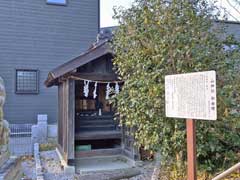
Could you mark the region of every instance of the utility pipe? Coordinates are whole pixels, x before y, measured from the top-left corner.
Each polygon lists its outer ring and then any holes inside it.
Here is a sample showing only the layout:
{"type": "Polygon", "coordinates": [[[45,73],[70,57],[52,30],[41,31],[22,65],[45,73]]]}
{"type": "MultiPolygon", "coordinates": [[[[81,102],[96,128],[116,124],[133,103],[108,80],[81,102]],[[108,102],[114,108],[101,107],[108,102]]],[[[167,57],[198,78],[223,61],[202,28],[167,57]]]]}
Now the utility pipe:
{"type": "Polygon", "coordinates": [[[220,180],[226,177],[231,174],[235,171],[240,169],[240,163],[239,163],[235,165],[230,168],[217,176],[211,180],[220,180]]]}

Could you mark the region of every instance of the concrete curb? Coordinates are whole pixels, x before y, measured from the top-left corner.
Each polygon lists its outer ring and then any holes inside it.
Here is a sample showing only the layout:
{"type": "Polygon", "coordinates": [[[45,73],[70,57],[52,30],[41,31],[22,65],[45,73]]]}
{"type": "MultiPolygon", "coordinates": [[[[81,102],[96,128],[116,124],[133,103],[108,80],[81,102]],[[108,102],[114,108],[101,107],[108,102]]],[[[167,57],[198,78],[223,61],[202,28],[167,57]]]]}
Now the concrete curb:
{"type": "Polygon", "coordinates": [[[39,145],[40,144],[36,143],[34,145],[34,157],[36,165],[36,174],[37,180],[44,180],[43,171],[41,164],[39,149],[39,145]]]}

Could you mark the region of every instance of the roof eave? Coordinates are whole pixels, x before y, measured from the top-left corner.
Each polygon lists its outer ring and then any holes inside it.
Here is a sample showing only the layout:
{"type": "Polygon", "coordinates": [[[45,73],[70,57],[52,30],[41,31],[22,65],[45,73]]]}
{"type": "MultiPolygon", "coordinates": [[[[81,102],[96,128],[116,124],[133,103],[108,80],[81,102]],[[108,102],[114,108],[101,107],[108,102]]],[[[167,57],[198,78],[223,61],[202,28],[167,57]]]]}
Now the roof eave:
{"type": "Polygon", "coordinates": [[[109,47],[107,40],[99,45],[90,49],[86,52],[75,58],[61,65],[50,72],[49,71],[48,77],[44,84],[45,84],[46,87],[50,87],[56,85],[58,85],[58,79],[68,73],[88,63],[101,57],[105,55],[110,54],[114,55],[113,51],[110,46],[109,47]],[[93,54],[95,51],[96,55],[92,55],[93,57],[90,56],[91,52],[93,54]],[[86,59],[84,60],[84,56],[86,59]],[[82,61],[84,61],[85,62],[81,62],[82,61]],[[91,57],[88,57],[89,56],[91,57]]]}

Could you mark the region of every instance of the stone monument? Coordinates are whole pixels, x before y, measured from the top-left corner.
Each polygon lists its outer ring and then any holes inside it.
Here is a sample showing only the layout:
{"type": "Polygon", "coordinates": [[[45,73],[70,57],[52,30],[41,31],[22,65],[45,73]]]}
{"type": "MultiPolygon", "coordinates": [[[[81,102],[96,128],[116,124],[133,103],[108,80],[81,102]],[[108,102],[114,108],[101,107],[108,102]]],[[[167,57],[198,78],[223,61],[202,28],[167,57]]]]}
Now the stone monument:
{"type": "Polygon", "coordinates": [[[2,166],[4,162],[8,159],[9,155],[8,148],[9,134],[9,130],[7,121],[3,119],[3,106],[5,102],[6,95],[5,90],[3,79],[0,76],[0,167],[2,166]]]}
{"type": "Polygon", "coordinates": [[[0,180],[15,180],[20,179],[21,174],[20,161],[18,158],[14,157],[10,157],[9,148],[8,150],[9,135],[10,131],[8,122],[5,120],[4,119],[3,106],[5,102],[6,96],[5,88],[3,79],[0,76],[0,180]]]}

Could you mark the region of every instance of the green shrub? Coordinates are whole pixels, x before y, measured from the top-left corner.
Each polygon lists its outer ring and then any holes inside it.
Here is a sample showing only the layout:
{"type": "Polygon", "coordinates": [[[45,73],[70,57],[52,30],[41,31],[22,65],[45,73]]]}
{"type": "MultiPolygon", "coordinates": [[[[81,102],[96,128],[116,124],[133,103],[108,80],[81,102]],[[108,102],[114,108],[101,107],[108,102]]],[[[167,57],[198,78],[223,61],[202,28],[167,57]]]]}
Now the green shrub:
{"type": "Polygon", "coordinates": [[[179,120],[165,117],[165,103],[164,80],[165,75],[199,71],[214,70],[217,72],[217,87],[218,121],[197,121],[197,148],[198,168],[211,173],[217,172],[234,164],[238,159],[237,154],[240,148],[240,114],[240,76],[238,71],[240,55],[239,49],[225,51],[223,46],[227,44],[239,44],[233,37],[227,36],[224,32],[223,24],[214,22],[219,16],[218,12],[214,6],[209,4],[206,0],[195,1],[194,4],[187,0],[173,0],[171,4],[166,4],[166,1],[160,0],[136,0],[134,5],[130,9],[126,10],[120,8],[116,10],[115,18],[119,20],[120,26],[115,35],[112,45],[116,54],[113,62],[118,73],[125,82],[122,90],[120,94],[113,98],[113,103],[117,104],[117,108],[120,114],[122,122],[127,126],[136,128],[135,138],[139,147],[143,146],[147,149],[161,152],[162,158],[162,163],[166,164],[170,161],[183,165],[186,160],[186,131],[185,120],[179,120]]]}

